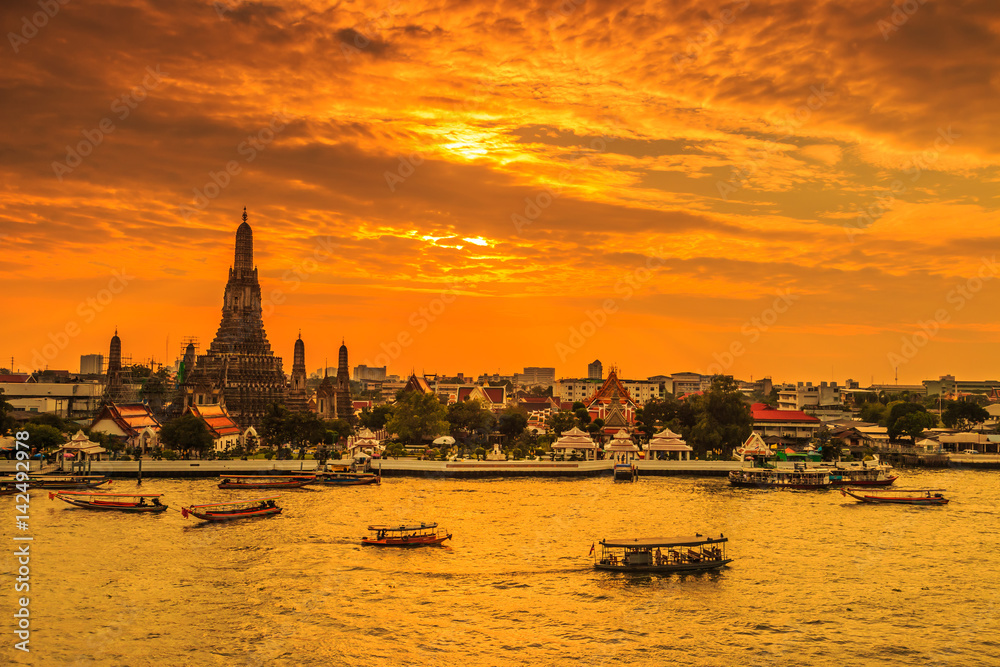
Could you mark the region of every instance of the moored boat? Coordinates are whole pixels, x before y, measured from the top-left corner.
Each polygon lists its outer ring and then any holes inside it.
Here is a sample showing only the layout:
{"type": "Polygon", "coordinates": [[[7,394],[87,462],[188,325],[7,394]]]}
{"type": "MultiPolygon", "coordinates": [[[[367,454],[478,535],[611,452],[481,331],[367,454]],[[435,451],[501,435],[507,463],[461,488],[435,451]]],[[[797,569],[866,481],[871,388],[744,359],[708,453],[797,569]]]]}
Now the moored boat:
{"type": "Polygon", "coordinates": [[[380,483],[381,477],[373,473],[330,472],[326,473],[317,474],[314,483],[319,485],[340,486],[377,484],[380,483]]]}
{"type": "Polygon", "coordinates": [[[167,506],[161,503],[159,499],[163,494],[118,494],[63,491],[48,494],[50,499],[58,499],[80,508],[95,510],[107,510],[137,513],[158,513],[166,510],[167,506]]]}
{"type": "MultiPolygon", "coordinates": [[[[16,485],[18,483],[13,478],[8,480],[0,480],[0,496],[13,495],[19,492],[19,490],[16,485]]],[[[29,489],[26,482],[21,484],[24,490],[29,489]]]]}
{"type": "Polygon", "coordinates": [[[256,476],[241,476],[223,475],[218,488],[223,489],[261,489],[284,488],[300,488],[315,481],[316,477],[312,475],[306,476],[278,476],[274,477],[256,476]]]}
{"type": "Polygon", "coordinates": [[[439,545],[453,536],[444,529],[438,527],[437,523],[420,523],[422,524],[393,526],[383,525],[369,525],[368,530],[373,534],[369,537],[362,538],[362,545],[373,546],[414,547],[439,545]]]}
{"type": "Polygon", "coordinates": [[[898,475],[891,474],[880,468],[864,468],[860,469],[854,468],[836,468],[829,471],[830,475],[831,485],[839,487],[847,486],[854,487],[858,486],[877,487],[890,486],[898,479],[898,475]]]}
{"type": "Polygon", "coordinates": [[[280,514],[283,510],[275,504],[276,497],[271,497],[246,501],[236,502],[194,505],[180,509],[184,519],[191,515],[203,520],[213,522],[227,521],[280,514]]]}
{"type": "Polygon", "coordinates": [[[721,535],[717,539],[696,534],[694,536],[665,538],[630,538],[599,541],[602,548],[600,554],[595,553],[594,569],[625,572],[652,573],[666,573],[711,570],[720,568],[733,561],[726,556],[725,549],[728,539],[721,535]]]}
{"type": "Polygon", "coordinates": [[[849,496],[862,503],[875,504],[899,504],[923,506],[940,506],[950,503],[949,499],[943,496],[943,489],[879,489],[875,490],[863,489],[842,488],[841,493],[845,496],[849,496]]]}
{"type": "Polygon", "coordinates": [[[72,489],[95,488],[107,484],[111,484],[111,479],[105,476],[97,475],[29,475],[29,485],[31,488],[44,489],[72,489]]]}
{"type": "Polygon", "coordinates": [[[762,468],[746,468],[730,471],[729,476],[730,484],[735,487],[752,488],[773,488],[807,490],[827,489],[831,487],[831,472],[827,469],[806,469],[798,467],[794,469],[762,468]]]}

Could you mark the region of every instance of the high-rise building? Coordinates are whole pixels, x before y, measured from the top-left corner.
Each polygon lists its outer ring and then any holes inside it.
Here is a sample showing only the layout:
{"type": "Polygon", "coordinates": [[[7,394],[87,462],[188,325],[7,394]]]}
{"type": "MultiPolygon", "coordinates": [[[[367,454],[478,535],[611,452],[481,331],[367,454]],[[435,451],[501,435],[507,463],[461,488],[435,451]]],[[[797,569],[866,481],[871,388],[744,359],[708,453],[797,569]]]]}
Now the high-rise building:
{"type": "Polygon", "coordinates": [[[356,381],[362,382],[367,380],[382,381],[386,380],[387,367],[369,367],[365,365],[359,365],[354,368],[353,379],[356,381]]]}
{"type": "Polygon", "coordinates": [[[243,221],[236,233],[234,261],[225,288],[221,322],[215,337],[205,354],[198,357],[184,384],[185,405],[222,403],[231,417],[242,429],[258,424],[271,403],[285,403],[286,381],[282,366],[282,359],[273,353],[263,326],[261,289],[258,279],[258,271],[253,262],[253,234],[244,208],[243,221]]]}
{"type": "Polygon", "coordinates": [[[599,380],[603,380],[603,368],[602,364],[600,360],[596,360],[588,365],[588,379],[599,380]]]}
{"type": "Polygon", "coordinates": [[[535,386],[550,387],[555,383],[555,367],[525,367],[523,373],[516,376],[515,384],[525,387],[531,387],[535,386]]]}
{"type": "Polygon", "coordinates": [[[86,355],[81,355],[80,362],[80,374],[101,374],[104,372],[104,368],[103,364],[104,356],[100,354],[90,354],[86,355]]]}

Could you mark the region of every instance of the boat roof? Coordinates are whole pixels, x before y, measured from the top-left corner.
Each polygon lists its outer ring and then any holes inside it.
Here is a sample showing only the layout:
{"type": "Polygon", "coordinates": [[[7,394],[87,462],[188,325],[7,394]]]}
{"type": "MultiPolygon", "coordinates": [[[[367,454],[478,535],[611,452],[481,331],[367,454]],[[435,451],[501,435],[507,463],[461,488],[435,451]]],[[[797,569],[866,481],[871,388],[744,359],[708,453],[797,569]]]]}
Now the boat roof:
{"type": "Polygon", "coordinates": [[[310,479],[314,479],[315,475],[306,474],[292,475],[285,475],[265,476],[249,474],[244,475],[236,474],[220,474],[219,478],[230,479],[253,480],[259,481],[268,480],[275,480],[292,481],[310,479]]]}
{"type": "Polygon", "coordinates": [[[104,475],[59,475],[37,474],[29,474],[29,479],[34,480],[55,480],[59,481],[66,480],[94,480],[108,478],[104,475]]]}
{"type": "Polygon", "coordinates": [[[143,497],[150,498],[154,497],[158,498],[163,496],[163,494],[149,494],[127,493],[99,493],[89,492],[67,491],[60,491],[55,493],[55,495],[81,496],[86,497],[104,497],[127,498],[139,498],[143,497]]]}
{"type": "Polygon", "coordinates": [[[376,531],[408,531],[433,528],[437,528],[437,522],[432,523],[426,523],[407,525],[369,525],[367,530],[376,531]]]}
{"type": "Polygon", "coordinates": [[[239,501],[226,502],[210,504],[192,505],[189,508],[195,509],[200,508],[209,508],[220,507],[237,506],[251,504],[255,504],[272,500],[276,500],[280,498],[280,496],[271,496],[269,497],[259,498],[255,499],[239,501]]]}
{"type": "Polygon", "coordinates": [[[659,547],[682,546],[695,546],[704,544],[725,542],[729,539],[724,537],[713,538],[695,534],[694,536],[638,538],[632,538],[606,539],[601,541],[602,546],[615,548],[632,547],[659,547]]]}
{"type": "Polygon", "coordinates": [[[873,493],[915,493],[938,492],[943,492],[948,491],[945,489],[926,489],[922,488],[918,489],[914,488],[885,488],[881,487],[877,488],[867,487],[850,487],[845,490],[850,491],[873,493]]]}

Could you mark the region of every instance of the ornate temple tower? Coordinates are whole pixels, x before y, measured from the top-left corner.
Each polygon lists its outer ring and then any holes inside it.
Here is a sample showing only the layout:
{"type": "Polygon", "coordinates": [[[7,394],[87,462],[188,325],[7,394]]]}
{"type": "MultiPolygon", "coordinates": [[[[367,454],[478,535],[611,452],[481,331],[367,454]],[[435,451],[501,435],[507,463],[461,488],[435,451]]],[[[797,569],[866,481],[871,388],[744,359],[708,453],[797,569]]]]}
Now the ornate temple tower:
{"type": "Polygon", "coordinates": [[[102,403],[125,403],[127,393],[122,366],[121,342],[116,329],[110,343],[106,381],[103,395],[102,403]]]}
{"type": "Polygon", "coordinates": [[[318,416],[323,419],[333,419],[337,418],[336,402],[336,389],[328,374],[328,370],[324,367],[324,377],[316,392],[316,411],[318,416]]]}
{"type": "Polygon", "coordinates": [[[354,412],[350,389],[350,377],[348,367],[348,350],[343,340],[339,352],[338,370],[336,381],[336,408],[337,418],[351,421],[354,417],[354,412]]]}
{"type": "Polygon", "coordinates": [[[221,322],[215,337],[205,354],[198,357],[194,369],[185,380],[185,405],[222,403],[232,418],[242,428],[258,424],[270,404],[284,402],[286,382],[281,359],[272,353],[262,321],[262,299],[257,270],[253,263],[253,234],[244,208],[243,221],[236,233],[234,263],[230,269],[224,296],[221,322]]]}
{"type": "Polygon", "coordinates": [[[304,413],[308,411],[308,399],[306,389],[306,372],[304,344],[300,336],[295,342],[291,377],[289,389],[285,404],[288,409],[294,412],[304,413]]]}

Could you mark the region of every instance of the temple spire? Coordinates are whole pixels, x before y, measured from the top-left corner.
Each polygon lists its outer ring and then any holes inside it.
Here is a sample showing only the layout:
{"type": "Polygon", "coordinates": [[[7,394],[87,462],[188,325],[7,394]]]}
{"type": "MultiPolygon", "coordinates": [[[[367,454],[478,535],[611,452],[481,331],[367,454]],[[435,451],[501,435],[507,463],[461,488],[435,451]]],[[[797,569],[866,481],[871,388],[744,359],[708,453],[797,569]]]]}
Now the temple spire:
{"type": "Polygon", "coordinates": [[[234,274],[238,277],[250,274],[253,270],[253,236],[251,226],[246,222],[247,218],[246,208],[244,208],[242,224],[238,228],[236,235],[234,266],[234,274]]]}

